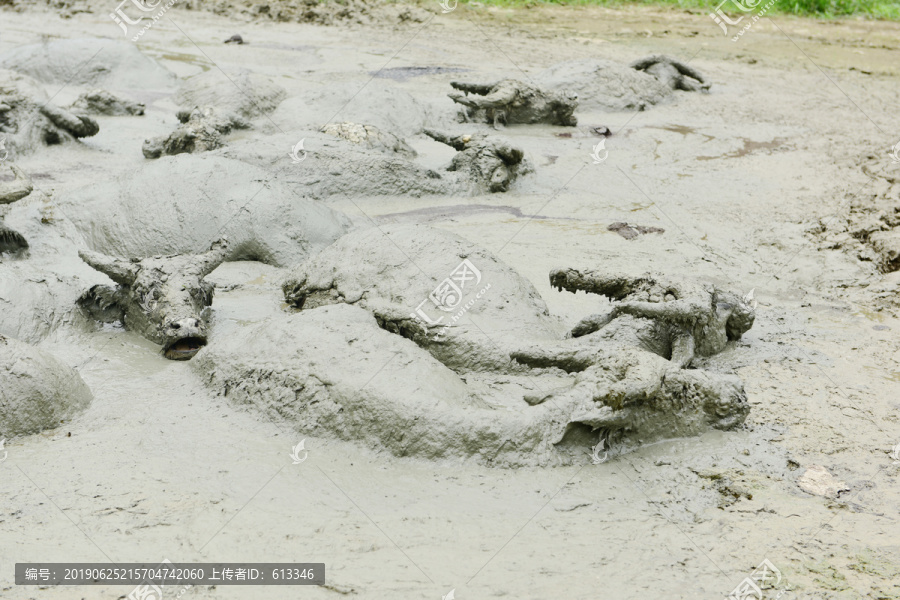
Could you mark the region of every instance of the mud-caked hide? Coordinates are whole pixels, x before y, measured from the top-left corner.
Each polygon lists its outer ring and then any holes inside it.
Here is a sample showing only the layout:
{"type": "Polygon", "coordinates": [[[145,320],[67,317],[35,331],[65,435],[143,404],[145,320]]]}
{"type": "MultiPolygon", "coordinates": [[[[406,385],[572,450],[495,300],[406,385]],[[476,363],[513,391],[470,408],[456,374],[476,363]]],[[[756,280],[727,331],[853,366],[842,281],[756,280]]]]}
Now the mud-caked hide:
{"type": "Polygon", "coordinates": [[[223,262],[227,251],[226,239],[220,239],[212,245],[209,251],[199,255],[178,255],[129,260],[111,257],[97,252],[81,251],[78,255],[93,268],[105,274],[119,285],[115,288],[103,285],[95,285],[79,299],[79,304],[91,317],[104,322],[121,321],[125,327],[162,346],[164,355],[171,360],[189,360],[207,343],[208,307],[212,304],[214,285],[203,279],[223,262]]]}

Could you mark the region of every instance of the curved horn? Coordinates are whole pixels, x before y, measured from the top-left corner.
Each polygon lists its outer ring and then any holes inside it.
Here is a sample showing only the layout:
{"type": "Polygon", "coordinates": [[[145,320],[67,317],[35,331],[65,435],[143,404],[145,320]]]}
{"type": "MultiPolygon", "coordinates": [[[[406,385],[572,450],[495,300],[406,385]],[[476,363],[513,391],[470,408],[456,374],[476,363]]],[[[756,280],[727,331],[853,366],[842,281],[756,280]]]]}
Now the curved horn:
{"type": "Polygon", "coordinates": [[[706,83],[704,77],[700,72],[686,64],[676,60],[672,60],[671,63],[680,73],[684,75],[692,78],[696,80],[701,83],[706,83]]]}
{"type": "Polygon", "coordinates": [[[66,110],[51,104],[47,103],[40,108],[41,113],[45,115],[52,123],[58,127],[67,131],[76,138],[87,137],[93,136],[99,132],[99,127],[96,121],[89,117],[76,115],[66,110]]]}
{"type": "Polygon", "coordinates": [[[199,268],[199,276],[202,278],[209,274],[225,261],[228,250],[228,243],[227,238],[223,236],[212,244],[209,251],[197,256],[194,264],[199,268]]]}
{"type": "Polygon", "coordinates": [[[666,60],[666,57],[659,55],[651,55],[634,61],[629,65],[631,68],[642,71],[645,70],[654,64],[662,61],[666,60]]]}
{"type": "Polygon", "coordinates": [[[452,137],[448,134],[434,129],[425,128],[423,131],[426,135],[434,140],[452,147],[458,151],[461,151],[465,149],[465,142],[461,141],[463,136],[452,137]]]}
{"type": "Polygon", "coordinates": [[[449,84],[455,89],[462,91],[467,94],[470,93],[474,93],[480,95],[487,95],[496,84],[496,83],[485,84],[483,83],[472,83],[453,81],[449,84]]]}
{"type": "Polygon", "coordinates": [[[15,176],[14,181],[6,183],[0,183],[0,204],[5,204],[14,202],[29,195],[33,190],[33,184],[30,178],[16,165],[10,163],[9,166],[15,176]]]}
{"type": "Polygon", "coordinates": [[[494,91],[482,97],[474,99],[475,104],[480,108],[490,108],[501,107],[511,103],[516,99],[518,92],[513,84],[509,83],[497,87],[494,91]]]}
{"type": "Polygon", "coordinates": [[[116,283],[126,286],[133,284],[140,269],[140,266],[127,260],[114,258],[98,252],[83,250],[79,252],[79,257],[90,266],[96,270],[105,274],[116,283]]]}

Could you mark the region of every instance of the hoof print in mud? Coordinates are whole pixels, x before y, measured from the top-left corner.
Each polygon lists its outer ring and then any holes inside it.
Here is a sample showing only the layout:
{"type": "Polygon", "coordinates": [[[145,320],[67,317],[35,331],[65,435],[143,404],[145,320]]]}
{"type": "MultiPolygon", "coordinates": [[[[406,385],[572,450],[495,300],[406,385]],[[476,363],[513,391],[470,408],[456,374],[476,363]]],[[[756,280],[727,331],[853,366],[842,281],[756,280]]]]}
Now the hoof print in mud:
{"type": "Polygon", "coordinates": [[[462,115],[464,119],[490,123],[496,127],[501,124],[532,124],[541,123],[551,125],[574,126],[578,123],[573,113],[578,104],[577,95],[566,91],[544,91],[516,80],[507,79],[491,84],[451,82],[452,87],[462,93],[455,92],[448,95],[453,101],[466,107],[462,115]]]}
{"type": "Polygon", "coordinates": [[[98,252],[82,251],[78,254],[88,265],[112,279],[118,286],[95,285],[78,299],[78,303],[88,316],[102,322],[119,322],[153,342],[162,345],[163,356],[171,360],[189,360],[207,344],[207,312],[213,301],[214,285],[203,279],[224,261],[227,251],[227,240],[219,239],[206,253],[194,255],[178,255],[126,260],[107,256],[98,252]]]}

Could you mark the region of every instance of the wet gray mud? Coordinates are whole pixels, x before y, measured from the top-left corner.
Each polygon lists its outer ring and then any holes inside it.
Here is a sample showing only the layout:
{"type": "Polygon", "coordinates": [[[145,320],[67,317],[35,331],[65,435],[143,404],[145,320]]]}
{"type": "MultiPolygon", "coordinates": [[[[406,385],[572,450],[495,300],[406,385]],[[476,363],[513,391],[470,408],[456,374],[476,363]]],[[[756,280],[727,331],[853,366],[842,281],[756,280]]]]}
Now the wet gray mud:
{"type": "MultiPolygon", "coordinates": [[[[0,12],[0,94],[0,210],[0,598],[127,598],[133,586],[66,588],[14,586],[13,563],[31,561],[113,562],[324,561],[325,587],[192,587],[180,597],[193,598],[724,598],[750,578],[763,598],[900,598],[900,457],[900,319],[897,123],[899,27],[888,23],[761,19],[735,43],[706,15],[647,9],[480,9],[350,3],[318,5],[244,2],[175,5],[134,43],[108,15],[115,7],[92,1],[52,8],[15,1],[0,12]],[[461,120],[450,82],[494,83],[510,80],[567,102],[577,94],[576,125],[495,121],[492,106],[461,120]],[[778,571],[765,582],[754,580],[764,559],[778,571]],[[159,158],[145,158],[145,140],[160,140],[159,158]],[[219,238],[214,262],[200,264],[219,238]],[[659,54],[681,62],[642,61],[659,54]],[[238,32],[245,43],[222,43],[238,32]]],[[[500,108],[511,112],[518,97],[503,97],[500,108]]]]}

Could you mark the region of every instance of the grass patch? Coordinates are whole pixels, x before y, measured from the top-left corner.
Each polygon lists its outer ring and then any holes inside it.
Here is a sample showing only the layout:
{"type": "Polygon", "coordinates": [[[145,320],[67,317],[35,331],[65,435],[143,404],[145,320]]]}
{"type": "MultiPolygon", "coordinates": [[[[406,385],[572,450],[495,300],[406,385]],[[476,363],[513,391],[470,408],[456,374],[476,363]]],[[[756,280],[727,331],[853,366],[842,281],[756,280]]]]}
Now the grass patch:
{"type": "MultiPolygon", "coordinates": [[[[900,20],[900,0],[777,0],[768,13],[775,13],[822,17],[835,17],[859,15],[875,19],[900,20]]],[[[549,5],[572,6],[607,6],[614,7],[634,4],[651,5],[665,5],[683,8],[713,10],[721,0],[478,0],[479,4],[495,6],[534,6],[549,5]]],[[[723,8],[727,13],[737,15],[742,14],[727,2],[723,8]]],[[[757,10],[768,3],[768,0],[760,0],[756,6],[757,10]]]]}

